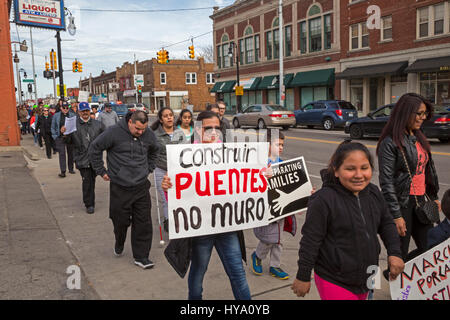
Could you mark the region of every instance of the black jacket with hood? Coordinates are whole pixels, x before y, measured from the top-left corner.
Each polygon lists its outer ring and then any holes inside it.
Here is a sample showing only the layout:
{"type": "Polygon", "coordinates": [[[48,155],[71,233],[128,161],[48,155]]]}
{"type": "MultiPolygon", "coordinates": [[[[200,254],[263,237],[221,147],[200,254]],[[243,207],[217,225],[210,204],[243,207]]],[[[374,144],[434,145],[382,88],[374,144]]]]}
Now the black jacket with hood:
{"type": "Polygon", "coordinates": [[[148,127],[140,137],[134,137],[131,133],[128,127],[128,121],[131,116],[130,112],[126,117],[120,120],[117,124],[110,127],[97,137],[91,144],[89,148],[89,158],[93,168],[98,175],[102,176],[107,173],[112,183],[128,188],[139,186],[147,182],[149,173],[153,172],[155,165],[155,161],[159,151],[158,143],[154,134],[148,127]],[[105,169],[102,154],[105,149],[107,152],[107,163],[108,169],[105,169]]]}
{"type": "Polygon", "coordinates": [[[65,136],[65,143],[74,145],[74,151],[73,155],[76,166],[78,169],[91,167],[88,155],[89,146],[104,130],[104,125],[100,122],[96,120],[90,118],[87,122],[83,121],[78,115],[77,117],[76,124],[77,130],[69,135],[65,136]]]}
{"type": "Polygon", "coordinates": [[[307,282],[311,281],[312,268],[323,279],[346,289],[356,294],[368,292],[367,281],[374,273],[368,267],[374,265],[378,266],[378,260],[381,249],[377,234],[380,236],[387,250],[388,256],[402,257],[400,247],[400,239],[392,217],[378,187],[371,183],[356,196],[350,191],[341,185],[335,178],[330,176],[323,171],[321,176],[324,181],[322,188],[311,196],[306,215],[306,220],[302,229],[302,238],[300,242],[297,279],[307,282]]]}

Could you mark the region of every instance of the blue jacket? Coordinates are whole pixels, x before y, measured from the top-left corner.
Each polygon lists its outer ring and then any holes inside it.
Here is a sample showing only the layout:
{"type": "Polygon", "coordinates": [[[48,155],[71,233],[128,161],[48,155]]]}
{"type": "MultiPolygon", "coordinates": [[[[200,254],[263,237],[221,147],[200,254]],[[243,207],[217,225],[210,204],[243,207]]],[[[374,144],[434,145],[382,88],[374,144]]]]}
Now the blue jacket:
{"type": "Polygon", "coordinates": [[[436,226],[428,231],[428,248],[430,249],[435,246],[450,238],[450,223],[448,219],[444,219],[441,223],[436,226]]]}
{"type": "MultiPolygon", "coordinates": [[[[61,111],[56,113],[55,114],[53,117],[51,127],[51,133],[54,140],[55,140],[61,135],[60,131],[60,127],[61,111]]],[[[69,118],[77,115],[71,110],[69,110],[68,115],[69,118]]]]}

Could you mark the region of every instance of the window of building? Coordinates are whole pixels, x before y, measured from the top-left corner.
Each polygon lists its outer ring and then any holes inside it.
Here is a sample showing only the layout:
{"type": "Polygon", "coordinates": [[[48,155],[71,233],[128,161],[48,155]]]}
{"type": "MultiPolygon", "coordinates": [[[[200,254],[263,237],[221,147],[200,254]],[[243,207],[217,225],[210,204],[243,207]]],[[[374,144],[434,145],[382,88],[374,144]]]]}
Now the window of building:
{"type": "Polygon", "coordinates": [[[382,24],[381,41],[387,40],[391,40],[392,38],[392,16],[386,16],[388,17],[383,17],[381,21],[382,24]]]}
{"type": "Polygon", "coordinates": [[[259,35],[254,35],[253,27],[249,26],[244,31],[243,38],[239,40],[240,57],[239,64],[251,64],[259,61],[259,53],[260,55],[259,46],[259,35]]]}
{"type": "Polygon", "coordinates": [[[450,33],[450,1],[446,1],[438,4],[428,6],[417,9],[417,39],[441,35],[450,33]]]}
{"type": "Polygon", "coordinates": [[[439,72],[432,72],[420,73],[420,94],[428,100],[433,103],[440,106],[450,104],[450,71],[441,71],[439,72]]]}
{"type": "Polygon", "coordinates": [[[291,55],[292,47],[292,26],[288,25],[290,26],[285,26],[285,35],[284,37],[285,41],[284,50],[284,54],[287,58],[288,57],[291,55]]]}
{"type": "Polygon", "coordinates": [[[444,3],[440,3],[442,4],[435,5],[433,6],[434,10],[434,35],[444,34],[444,11],[445,13],[444,3]]]}
{"type": "Polygon", "coordinates": [[[350,26],[349,30],[350,34],[350,43],[349,45],[351,49],[349,50],[354,50],[358,49],[367,48],[369,47],[369,34],[366,22],[360,22],[362,23],[355,24],[350,26]]]}
{"type": "Polygon", "coordinates": [[[259,61],[260,53],[260,37],[259,35],[255,35],[254,37],[255,41],[255,62],[258,62],[259,61]]]}
{"type": "Polygon", "coordinates": [[[299,22],[299,47],[301,53],[308,53],[331,49],[332,39],[331,14],[324,14],[318,5],[313,5],[308,11],[308,17],[302,21],[299,22]]]}
{"type": "Polygon", "coordinates": [[[306,22],[301,22],[300,25],[300,49],[301,53],[306,53],[307,51],[307,29],[306,22]]]}
{"type": "Polygon", "coordinates": [[[165,85],[166,83],[166,74],[165,72],[161,72],[160,75],[160,83],[161,85],[165,85]]]}
{"type": "Polygon", "coordinates": [[[209,84],[214,84],[215,82],[214,76],[213,73],[207,73],[206,76],[206,83],[209,84]]]}
{"type": "Polygon", "coordinates": [[[227,68],[232,66],[233,65],[232,60],[228,55],[229,45],[229,39],[228,35],[224,34],[221,39],[221,44],[217,46],[217,65],[219,69],[222,68],[227,68]]]}
{"type": "Polygon", "coordinates": [[[309,29],[310,33],[309,34],[310,36],[309,41],[310,45],[309,50],[310,52],[314,52],[322,50],[322,33],[321,18],[317,18],[315,19],[309,20],[309,29]]]}
{"type": "Polygon", "coordinates": [[[186,84],[197,84],[197,80],[196,73],[186,73],[186,84]]]}
{"type": "Polygon", "coordinates": [[[273,50],[272,35],[272,31],[268,31],[270,32],[266,32],[266,54],[267,60],[271,60],[273,57],[272,48],[273,50]]]}

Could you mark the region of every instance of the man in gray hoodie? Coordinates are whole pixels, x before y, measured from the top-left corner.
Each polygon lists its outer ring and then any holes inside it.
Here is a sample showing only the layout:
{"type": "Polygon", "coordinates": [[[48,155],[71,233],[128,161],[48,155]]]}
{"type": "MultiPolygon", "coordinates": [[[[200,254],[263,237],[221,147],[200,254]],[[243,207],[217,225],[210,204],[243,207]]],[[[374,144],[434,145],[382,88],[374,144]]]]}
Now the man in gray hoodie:
{"type": "Polygon", "coordinates": [[[148,130],[148,117],[144,111],[137,111],[128,114],[119,123],[108,128],[93,141],[89,148],[89,156],[92,167],[105,181],[110,181],[110,217],[113,223],[116,242],[114,252],[117,257],[122,255],[128,227],[131,223],[131,244],[135,264],[145,269],[151,268],[155,265],[148,258],[152,241],[151,203],[149,190],[150,186],[148,175],[155,169],[155,161],[159,151],[158,143],[152,130],[148,130]],[[103,155],[103,150],[107,150],[107,163],[108,169],[104,168],[103,155]]]}
{"type": "Polygon", "coordinates": [[[101,122],[103,124],[105,128],[107,128],[116,124],[120,121],[116,112],[112,110],[112,108],[110,104],[105,104],[104,110],[98,115],[98,119],[97,120],[101,122]]]}

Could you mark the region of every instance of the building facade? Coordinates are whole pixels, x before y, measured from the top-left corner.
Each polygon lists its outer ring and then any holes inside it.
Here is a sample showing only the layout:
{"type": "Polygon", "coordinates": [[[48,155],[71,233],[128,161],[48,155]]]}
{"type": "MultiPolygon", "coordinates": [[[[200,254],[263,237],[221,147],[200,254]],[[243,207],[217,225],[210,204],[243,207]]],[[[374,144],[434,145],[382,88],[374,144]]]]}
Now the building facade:
{"type": "Polygon", "coordinates": [[[79,81],[79,87],[81,91],[88,91],[90,94],[90,102],[101,102],[116,101],[118,100],[117,93],[119,89],[116,80],[116,71],[111,72],[107,73],[103,69],[99,76],[93,77],[91,73],[89,77],[79,81]]]}
{"type": "Polygon", "coordinates": [[[341,82],[341,95],[343,99],[350,101],[364,114],[382,105],[396,102],[405,92],[415,92],[421,94],[432,102],[439,105],[450,104],[449,86],[450,82],[450,1],[434,0],[399,0],[395,1],[383,0],[374,2],[380,9],[380,15],[379,26],[372,29],[368,28],[366,22],[369,17],[367,10],[372,1],[341,0],[341,73],[336,76],[341,82]]]}
{"type": "Polygon", "coordinates": [[[205,63],[204,58],[200,57],[195,60],[170,60],[170,64],[158,64],[155,58],[150,60],[138,61],[134,64],[126,62],[116,70],[117,81],[120,88],[119,99],[126,103],[136,103],[136,89],[134,85],[134,79],[135,71],[144,77],[144,84],[142,88],[142,102],[148,106],[151,111],[156,111],[165,106],[169,106],[174,110],[180,110],[192,104],[194,111],[204,110],[207,104],[214,103],[215,99],[213,95],[209,92],[214,85],[214,65],[211,63],[205,63]]]}
{"type": "MultiPolygon", "coordinates": [[[[279,33],[278,0],[247,0],[237,1],[231,6],[215,11],[210,17],[213,21],[213,36],[215,55],[216,84],[212,90],[216,95],[216,99],[225,100],[229,112],[235,112],[236,96],[234,91],[237,70],[236,61],[229,57],[230,46],[232,46],[231,52],[239,54],[239,83],[245,87],[241,102],[243,108],[253,103],[279,103],[279,33]]],[[[340,98],[340,81],[335,81],[335,73],[340,71],[340,29],[339,16],[340,4],[339,0],[308,0],[304,1],[284,0],[282,25],[284,48],[283,64],[284,68],[283,77],[285,97],[283,104],[290,110],[297,109],[312,100],[340,98]]]]}

